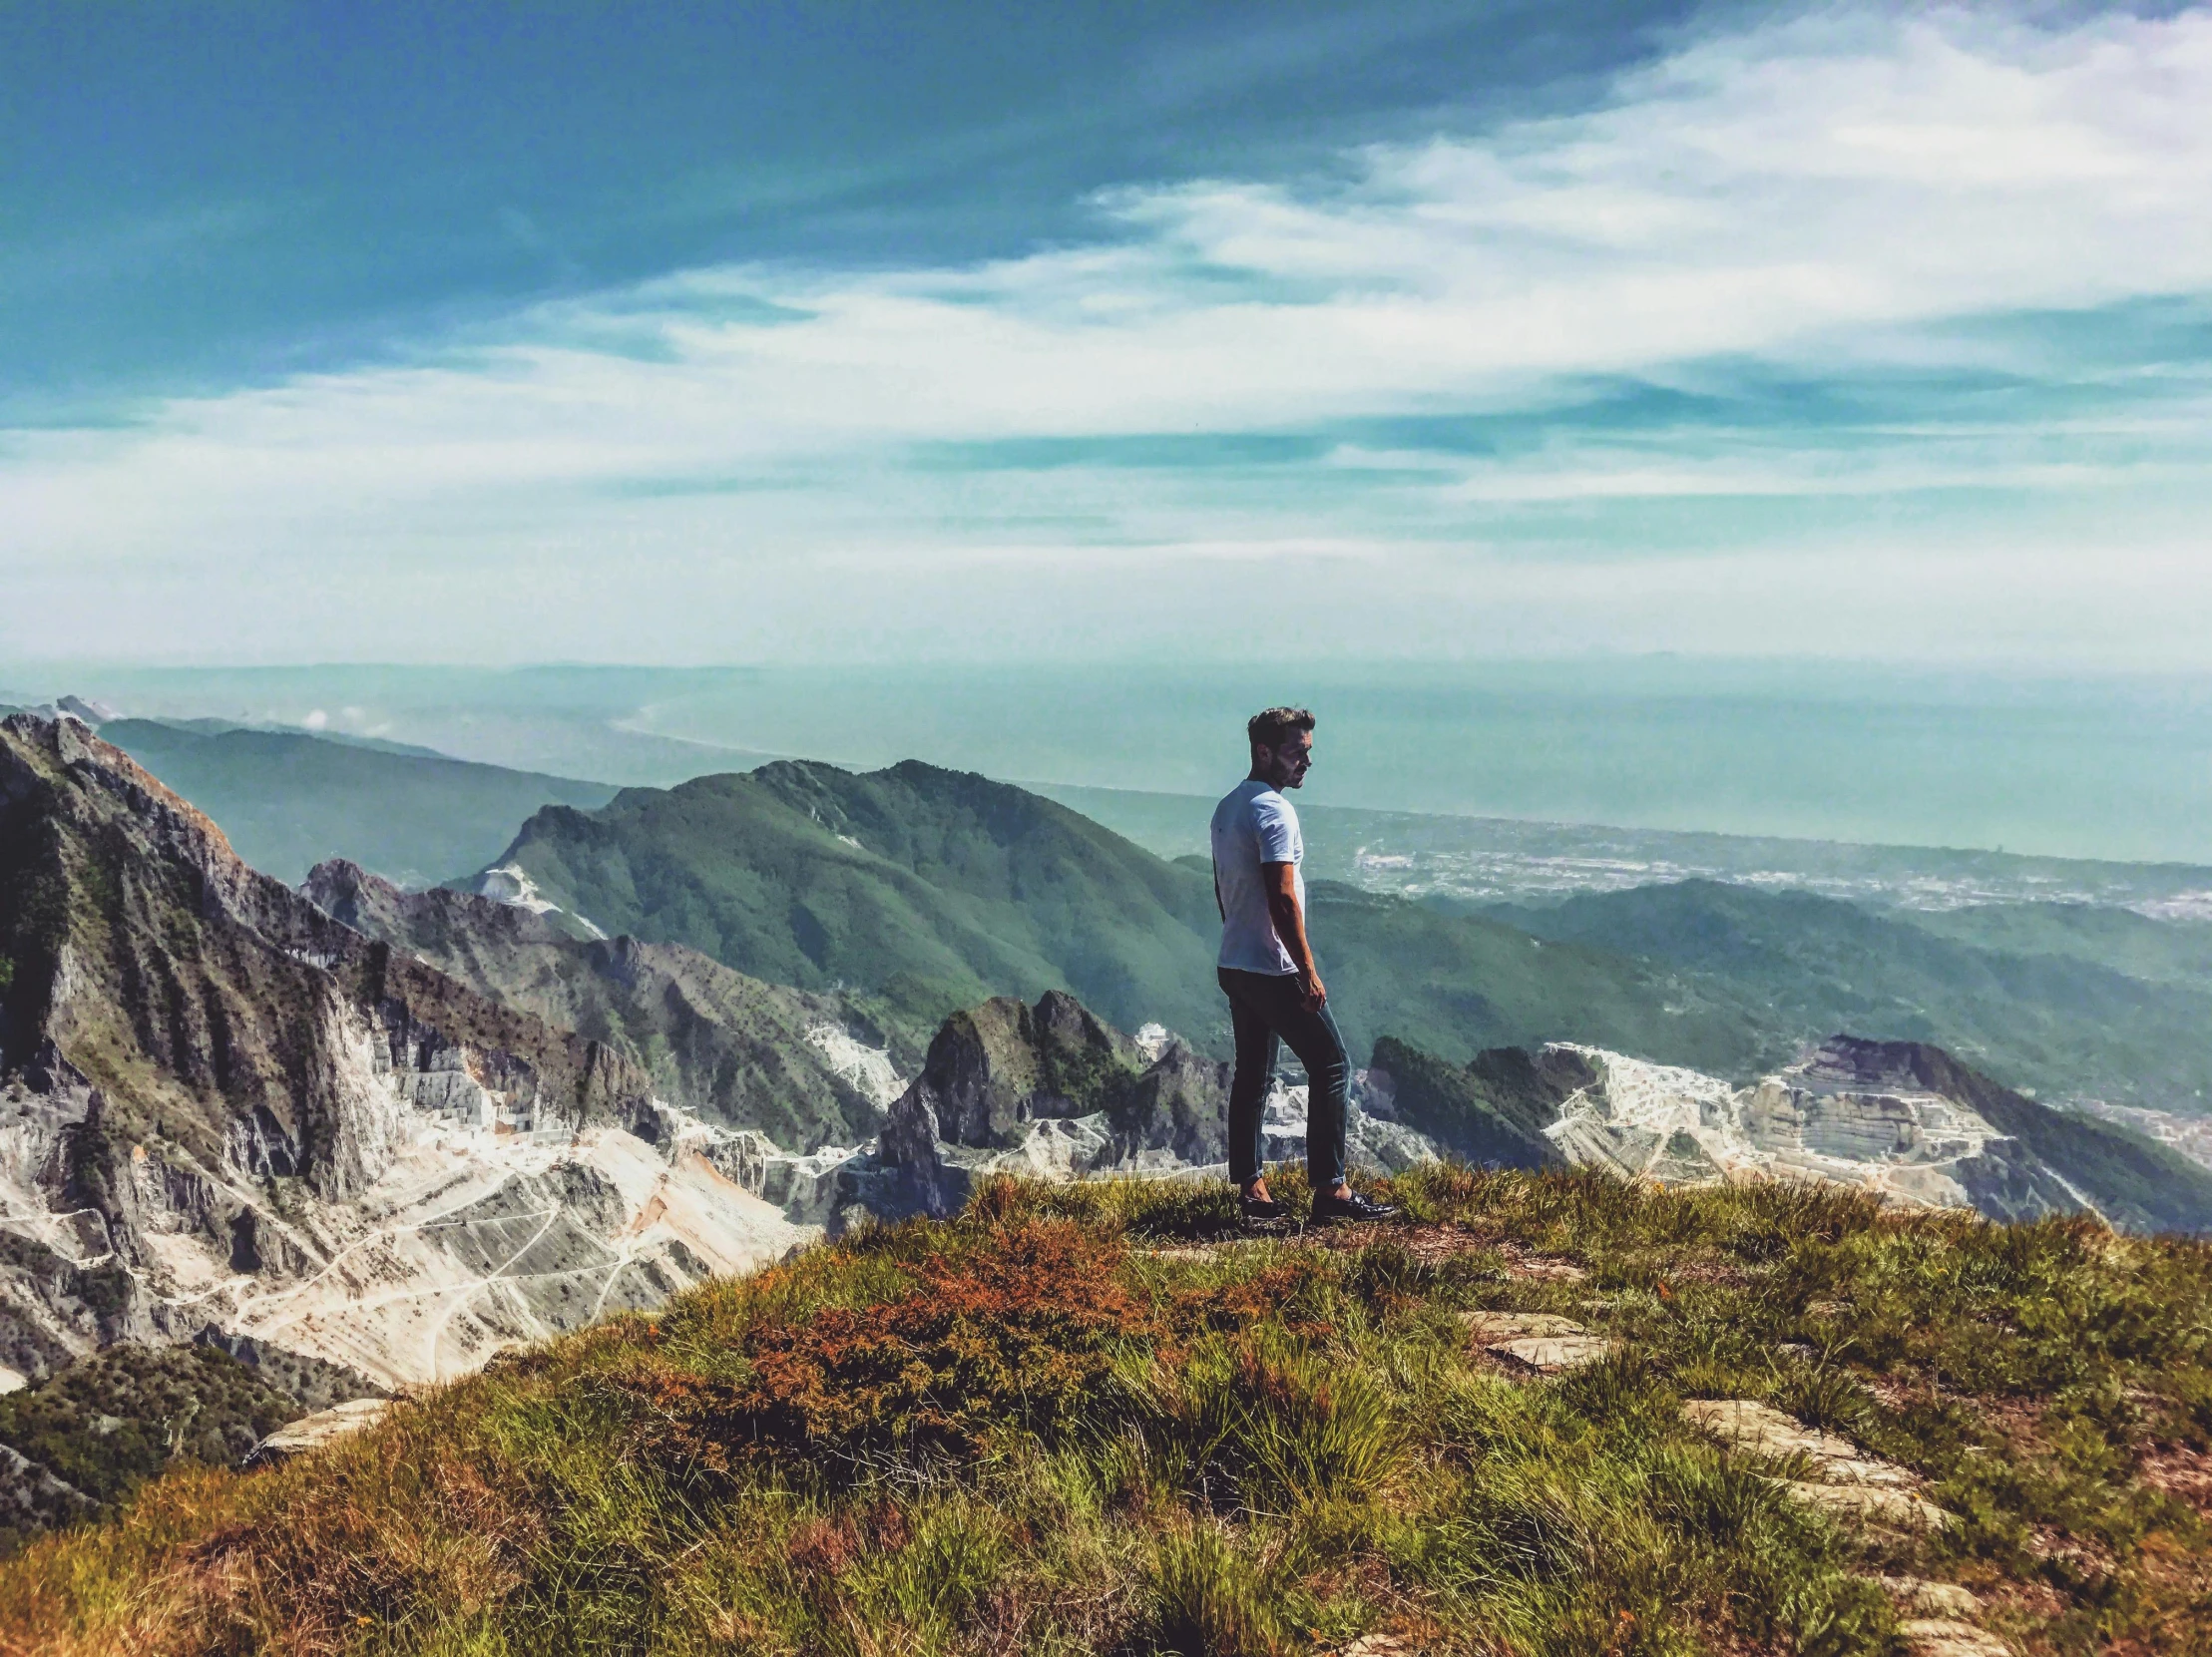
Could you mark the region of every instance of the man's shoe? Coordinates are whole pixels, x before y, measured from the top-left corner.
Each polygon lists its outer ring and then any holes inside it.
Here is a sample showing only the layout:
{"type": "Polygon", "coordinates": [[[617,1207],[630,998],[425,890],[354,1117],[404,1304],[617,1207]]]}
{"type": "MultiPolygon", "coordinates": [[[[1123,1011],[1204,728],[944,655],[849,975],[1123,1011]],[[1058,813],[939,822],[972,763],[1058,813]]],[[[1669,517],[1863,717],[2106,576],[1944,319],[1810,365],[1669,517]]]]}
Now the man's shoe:
{"type": "Polygon", "coordinates": [[[1392,1220],[1399,1216],[1398,1208],[1389,1204],[1377,1202],[1355,1191],[1347,1197],[1340,1197],[1328,1192],[1316,1193],[1313,1200],[1312,1219],[1315,1224],[1326,1224],[1338,1221],[1373,1222],[1392,1220]]]}
{"type": "Polygon", "coordinates": [[[1241,1193],[1239,1198],[1241,1218],[1246,1221],[1270,1221],[1283,1218],[1285,1211],[1281,1203],[1270,1198],[1256,1197],[1248,1193],[1241,1193]]]}

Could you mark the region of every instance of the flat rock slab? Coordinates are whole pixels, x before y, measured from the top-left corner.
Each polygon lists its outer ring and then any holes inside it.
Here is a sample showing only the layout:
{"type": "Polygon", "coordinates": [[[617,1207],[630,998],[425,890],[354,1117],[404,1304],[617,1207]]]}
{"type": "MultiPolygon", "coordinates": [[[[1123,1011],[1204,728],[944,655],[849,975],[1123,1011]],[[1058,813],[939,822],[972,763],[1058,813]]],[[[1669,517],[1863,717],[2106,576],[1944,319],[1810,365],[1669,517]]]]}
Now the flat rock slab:
{"type": "Polygon", "coordinates": [[[1607,1357],[1615,1350],[1615,1342],[1584,1334],[1510,1340],[1494,1344],[1487,1350],[1509,1356],[1544,1374],[1552,1374],[1580,1367],[1607,1357]]]}
{"type": "Polygon", "coordinates": [[[1996,1636],[1966,1622],[1947,1618],[1920,1618],[1901,1622],[1899,1630],[1916,1657],[2014,1657],[2011,1648],[1996,1636]]]}
{"type": "Polygon", "coordinates": [[[1904,1612],[1919,1618],[1961,1621],[1970,1620],[1979,1615],[1983,1609],[1981,1599],[1971,1591],[1957,1584],[1934,1582],[1919,1578],[1884,1575],[1877,1580],[1904,1612]]]}
{"type": "Polygon", "coordinates": [[[1497,1312],[1472,1312],[1460,1315],[1475,1342],[1494,1354],[1506,1356],[1542,1374],[1554,1374],[1604,1358],[1615,1349],[1615,1342],[1588,1334],[1581,1324],[1556,1314],[1497,1312]]]}
{"type": "Polygon", "coordinates": [[[1954,1522],[1955,1515],[1909,1490],[1877,1486],[1785,1480],[1781,1487],[1795,1499],[1842,1519],[1907,1531],[1940,1531],[1954,1522]]]}
{"type": "Polygon", "coordinates": [[[1509,1245],[1501,1251],[1506,1255],[1508,1271],[1513,1275],[1572,1283],[1585,1282],[1589,1274],[1587,1270],[1574,1262],[1559,1257],[1524,1254],[1509,1245]]]}
{"type": "Polygon", "coordinates": [[[1460,1315],[1475,1342],[1488,1347],[1508,1341],[1533,1338],[1553,1338],[1586,1335],[1584,1327],[1570,1319],[1555,1314],[1500,1312],[1469,1312],[1460,1315]]]}
{"type": "Polygon", "coordinates": [[[302,1418],[276,1431],[256,1445],[247,1457],[248,1464],[258,1464],[302,1453],[365,1430],[383,1419],[392,1406],[392,1399],[357,1399],[302,1418]]]}
{"type": "Polygon", "coordinates": [[[1845,1438],[1814,1429],[1769,1406],[1750,1400],[1691,1400],[1682,1405],[1684,1417],[1733,1448],[1780,1459],[1800,1454],[1815,1463],[1823,1482],[1911,1490],[1922,1482],[1907,1469],[1866,1453],[1845,1438]]]}
{"type": "Polygon", "coordinates": [[[1813,1463],[1818,1478],[1781,1480],[1783,1489],[1795,1499],[1846,1521],[1907,1531],[1938,1531],[1955,1522],[1955,1516],[1916,1493],[1922,1481],[1911,1470],[1864,1452],[1843,1438],[1814,1429],[1761,1402],[1742,1400],[1691,1400],[1684,1403],[1683,1416],[1734,1449],[1778,1459],[1803,1457],[1813,1463]]]}

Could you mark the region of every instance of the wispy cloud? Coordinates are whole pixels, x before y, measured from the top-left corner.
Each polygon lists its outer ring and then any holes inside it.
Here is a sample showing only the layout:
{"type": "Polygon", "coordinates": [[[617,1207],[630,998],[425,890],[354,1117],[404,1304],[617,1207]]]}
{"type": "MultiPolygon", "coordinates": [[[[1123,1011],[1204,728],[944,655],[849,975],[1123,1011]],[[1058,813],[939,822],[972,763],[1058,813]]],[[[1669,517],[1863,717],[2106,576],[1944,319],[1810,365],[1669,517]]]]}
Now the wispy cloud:
{"type": "MultiPolygon", "coordinates": [[[[796,594],[830,562],[887,572],[845,601],[872,637],[895,640],[930,569],[1142,552],[1157,563],[1358,558],[1376,602],[1450,602],[1451,581],[1409,561],[1455,545],[1470,563],[1572,541],[1579,556],[1651,561],[1653,502],[1958,496],[1908,555],[1894,514],[1867,520],[1859,551],[1949,606],[1966,587],[1932,565],[2017,532],[2022,496],[2104,497],[2117,515],[2094,564],[2046,543],[2034,567],[2045,601],[2104,579],[2141,493],[2143,542],[2176,569],[2168,529],[2177,499],[2210,505],[2204,296],[2212,292],[2212,12],[2037,26],[2001,10],[1834,10],[1690,42],[1578,114],[1349,153],[1325,177],[1197,180],[1103,198],[1096,240],[977,265],[872,271],[717,266],[531,310],[417,361],[167,406],[136,430],[17,433],[0,452],[1,561],[66,592],[72,570],[186,569],[272,638],[293,625],[247,572],[289,562],[337,582],[439,566],[438,593],[496,593],[518,578],[596,592],[596,566],[630,558],[635,578],[615,609],[589,606],[535,652],[634,654],[665,637],[687,565],[721,568],[719,590],[818,629],[821,606],[796,594]],[[1409,436],[1423,420],[1487,433],[1478,445],[1409,436]],[[2162,330],[2138,326],[2143,303],[2184,297],[2162,330]]],[[[1708,554],[1773,570],[1742,590],[1789,592],[1798,530],[1760,512],[1710,518],[1708,554]]],[[[1028,599],[1049,635],[1099,647],[1140,626],[1137,618],[1054,612],[1047,583],[1028,599]]],[[[1618,616],[1642,581],[1603,594],[1589,643],[1646,631],[1618,616]]],[[[46,622],[0,623],[0,644],[32,648],[46,622]]],[[[1655,537],[1676,560],[1699,552],[1674,524],[1655,537]]],[[[1831,555],[1850,546],[1848,526],[1821,523],[1831,555]]],[[[2180,579],[2212,593],[2212,575],[2180,559],[2180,579]]]]}

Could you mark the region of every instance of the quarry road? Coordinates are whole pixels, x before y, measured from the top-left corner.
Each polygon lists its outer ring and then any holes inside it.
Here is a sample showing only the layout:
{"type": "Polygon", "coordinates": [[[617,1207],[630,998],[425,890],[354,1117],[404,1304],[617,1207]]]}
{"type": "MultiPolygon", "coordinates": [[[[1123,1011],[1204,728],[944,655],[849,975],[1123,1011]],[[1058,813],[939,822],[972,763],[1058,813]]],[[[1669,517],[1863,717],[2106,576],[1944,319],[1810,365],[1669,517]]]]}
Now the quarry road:
{"type": "Polygon", "coordinates": [[[456,1315],[471,1304],[484,1289],[500,1279],[550,1232],[561,1214],[560,1206],[556,1205],[545,1211],[544,1221],[526,1242],[490,1273],[473,1283],[447,1292],[453,1296],[426,1332],[424,1353],[427,1372],[436,1381],[441,1375],[438,1359],[439,1343],[456,1315]]]}
{"type": "MultiPolygon", "coordinates": [[[[589,1322],[597,1322],[604,1314],[606,1303],[623,1272],[648,1251],[640,1241],[625,1241],[620,1246],[620,1257],[613,1265],[594,1305],[589,1322]]],[[[664,1193],[669,1182],[668,1174],[664,1173],[658,1180],[653,1194],[639,1209],[631,1224],[642,1229],[657,1211],[656,1204],[664,1212],[665,1204],[664,1193]]]]}
{"type": "MultiPolygon", "coordinates": [[[[31,1213],[0,1213],[0,1224],[21,1224],[35,1226],[57,1225],[87,1215],[100,1219],[105,1226],[106,1216],[99,1210],[92,1207],[65,1212],[39,1211],[31,1213]]],[[[82,1259],[71,1259],[59,1255],[73,1270],[93,1270],[116,1258],[112,1250],[95,1257],[89,1256],[82,1259]]],[[[33,1237],[43,1247],[48,1246],[41,1240],[33,1237]]]]}
{"type": "MultiPolygon", "coordinates": [[[[667,1195],[673,1181],[673,1169],[664,1171],[658,1176],[653,1190],[640,1206],[626,1229],[635,1237],[620,1244],[621,1257],[610,1270],[588,1321],[596,1324],[604,1314],[607,1302],[625,1270],[637,1262],[661,1250],[662,1243],[646,1241],[644,1234],[668,1213],[667,1195]]],[[[708,1171],[718,1178],[723,1177],[707,1163],[708,1171]]]]}
{"type": "Polygon", "coordinates": [[[265,1337],[334,1307],[325,1298],[272,1314],[272,1309],[297,1300],[323,1283],[346,1257],[367,1248],[395,1240],[399,1235],[434,1229],[452,1229],[539,1219],[544,1222],[534,1237],[489,1276],[468,1282],[431,1285],[372,1296],[357,1293],[343,1297],[337,1304],[354,1311],[368,1310],[404,1301],[476,1292],[520,1258],[549,1228],[562,1211],[558,1204],[517,1214],[479,1220],[438,1219],[377,1228],[346,1245],[323,1269],[305,1281],[241,1301],[234,1314],[241,1324],[252,1318],[258,1334],[265,1337]]]}
{"type": "MultiPolygon", "coordinates": [[[[389,1242],[406,1233],[501,1224],[559,1214],[558,1204],[518,1214],[488,1217],[474,1220],[459,1220],[440,1215],[427,1220],[378,1227],[344,1244],[313,1277],[253,1298],[252,1305],[264,1306],[297,1296],[317,1287],[349,1256],[380,1243],[389,1242]]],[[[469,1206],[488,1198],[480,1197],[458,1206],[469,1206]]]]}

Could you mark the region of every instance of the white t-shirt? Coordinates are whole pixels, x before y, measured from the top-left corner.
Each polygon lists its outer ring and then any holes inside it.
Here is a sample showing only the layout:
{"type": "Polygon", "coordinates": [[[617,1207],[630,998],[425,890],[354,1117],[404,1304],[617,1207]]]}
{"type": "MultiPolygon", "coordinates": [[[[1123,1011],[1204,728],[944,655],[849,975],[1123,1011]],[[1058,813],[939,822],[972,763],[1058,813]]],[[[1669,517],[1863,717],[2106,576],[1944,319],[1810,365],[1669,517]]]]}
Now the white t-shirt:
{"type": "Polygon", "coordinates": [[[1298,969],[1275,932],[1261,866],[1266,863],[1291,863],[1300,910],[1305,908],[1302,835],[1296,811],[1282,794],[1262,781],[1246,779],[1219,802],[1211,820],[1211,851],[1216,888],[1225,919],[1218,965],[1270,976],[1293,975],[1298,969]]]}

